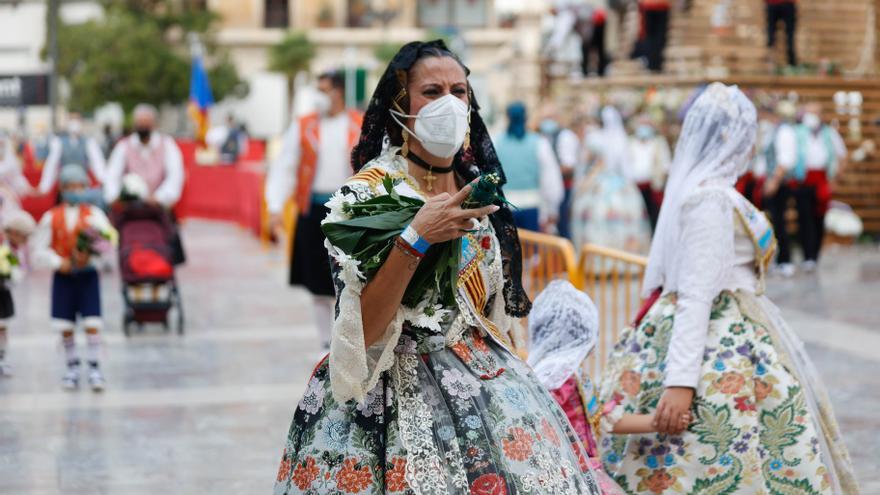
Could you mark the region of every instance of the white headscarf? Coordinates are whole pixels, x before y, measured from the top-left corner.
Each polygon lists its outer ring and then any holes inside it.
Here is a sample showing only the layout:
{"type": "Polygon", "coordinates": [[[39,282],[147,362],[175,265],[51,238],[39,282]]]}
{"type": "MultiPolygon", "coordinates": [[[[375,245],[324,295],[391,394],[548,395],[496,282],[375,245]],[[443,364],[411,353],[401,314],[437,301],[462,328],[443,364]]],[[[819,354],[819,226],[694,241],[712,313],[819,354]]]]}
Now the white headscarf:
{"type": "Polygon", "coordinates": [[[677,291],[679,276],[675,257],[681,232],[681,208],[688,196],[700,186],[709,183],[732,187],[740,175],[746,171],[756,139],[757,115],[754,105],[736,86],[727,86],[716,82],[708,86],[687,112],[676,148],[652,245],[642,294],[647,298],[656,288],[663,287],[666,292],[677,291]]]}
{"type": "Polygon", "coordinates": [[[591,149],[601,158],[606,170],[621,174],[625,172],[629,160],[628,147],[628,137],[621,114],[613,106],[604,106],[601,112],[602,128],[591,136],[591,149]]]}
{"type": "Polygon", "coordinates": [[[560,388],[579,368],[596,344],[598,332],[598,312],[592,300],[584,293],[578,290],[569,281],[557,280],[550,283],[536,298],[529,319],[528,364],[532,367],[541,383],[550,390],[560,388]]]}

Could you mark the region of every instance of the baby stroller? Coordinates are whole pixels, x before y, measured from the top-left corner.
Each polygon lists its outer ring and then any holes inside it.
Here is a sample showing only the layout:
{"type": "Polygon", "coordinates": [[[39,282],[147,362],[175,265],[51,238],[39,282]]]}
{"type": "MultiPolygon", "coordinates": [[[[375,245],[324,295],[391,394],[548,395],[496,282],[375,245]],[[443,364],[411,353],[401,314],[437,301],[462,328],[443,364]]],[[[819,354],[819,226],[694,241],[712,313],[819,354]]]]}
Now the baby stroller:
{"type": "Polygon", "coordinates": [[[112,217],[119,234],[119,262],[122,281],[122,294],[124,302],[123,330],[126,336],[130,336],[133,323],[142,331],[145,323],[160,323],[168,333],[175,324],[178,335],[184,334],[184,315],[181,297],[174,274],[172,242],[174,229],[168,214],[161,207],[149,205],[139,201],[129,201],[115,205],[112,217]]]}

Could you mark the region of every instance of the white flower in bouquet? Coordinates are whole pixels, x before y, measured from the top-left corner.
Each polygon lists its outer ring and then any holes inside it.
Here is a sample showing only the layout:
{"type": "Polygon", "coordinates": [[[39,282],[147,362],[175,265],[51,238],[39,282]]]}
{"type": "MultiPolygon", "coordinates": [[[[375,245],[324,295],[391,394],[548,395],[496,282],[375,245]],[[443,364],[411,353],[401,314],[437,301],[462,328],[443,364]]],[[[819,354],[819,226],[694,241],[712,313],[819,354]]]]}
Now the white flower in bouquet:
{"type": "Polygon", "coordinates": [[[0,245],[0,278],[6,279],[11,278],[13,267],[18,266],[18,258],[7,245],[0,245]]]}
{"type": "Polygon", "coordinates": [[[441,324],[446,316],[451,311],[445,308],[440,304],[434,304],[424,299],[417,307],[408,312],[406,319],[416,327],[438,332],[442,330],[441,324]]]}
{"type": "Polygon", "coordinates": [[[149,195],[149,187],[145,180],[140,175],[129,173],[124,176],[122,180],[122,196],[128,199],[137,200],[141,200],[146,199],[149,195]]]}
{"type": "Polygon", "coordinates": [[[343,194],[338,191],[332,195],[330,199],[325,205],[329,210],[329,213],[321,223],[334,223],[351,219],[351,215],[345,212],[346,206],[354,201],[354,196],[350,194],[343,194]]]}

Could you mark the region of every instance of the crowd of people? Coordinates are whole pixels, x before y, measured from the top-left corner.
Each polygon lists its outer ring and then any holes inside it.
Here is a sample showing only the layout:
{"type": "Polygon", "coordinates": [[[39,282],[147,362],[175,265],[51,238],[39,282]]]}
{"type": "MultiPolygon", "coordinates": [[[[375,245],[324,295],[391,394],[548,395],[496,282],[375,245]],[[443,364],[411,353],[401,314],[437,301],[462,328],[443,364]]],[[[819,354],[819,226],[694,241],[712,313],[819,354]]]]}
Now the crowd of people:
{"type": "MultiPolygon", "coordinates": [[[[605,77],[613,60],[612,50],[619,53],[615,46],[623,39],[631,40],[632,48],[625,56],[640,61],[645,70],[654,73],[663,73],[665,51],[668,41],[671,18],[674,12],[686,13],[692,8],[693,0],[555,0],[551,5],[547,17],[542,54],[545,61],[552,65],[551,72],[558,74],[567,71],[576,78],[591,76],[605,77]],[[625,17],[628,13],[637,16],[636,31],[619,34],[628,27],[625,17]]],[[[796,43],[798,8],[796,0],[764,0],[766,43],[768,50],[768,60],[776,60],[773,51],[777,44],[777,30],[782,24],[785,38],[785,64],[790,67],[798,66],[796,43]]],[[[736,6],[733,0],[721,0],[714,3],[707,28],[721,34],[732,31],[736,6]]]]}
{"type": "MultiPolygon", "coordinates": [[[[755,105],[736,87],[713,83],[688,101],[674,153],[649,113],[633,113],[629,132],[619,110],[605,105],[596,119],[583,115],[567,130],[549,110],[532,127],[524,103],[508,105],[506,128],[492,136],[482,118],[463,63],[440,40],[405,44],[385,69],[364,116],[347,110],[335,74],[321,76],[322,104],[293,124],[285,138],[285,154],[272,164],[266,196],[275,215],[291,192],[300,206],[291,279],[327,302],[316,304],[327,354],[317,364],[295,409],[276,478],[275,493],[551,493],[555,494],[772,493],[793,489],[809,493],[858,494],[851,464],[823,386],[802,344],[764,293],[765,278],[777,247],[772,223],[734,187],[738,178],[760,161],[753,158],[759,126],[755,105]],[[566,282],[553,282],[532,304],[523,286],[518,228],[539,229],[649,253],[642,306],[634,325],[624,330],[597,387],[582,366],[597,340],[597,310],[587,296],[566,282]],[[528,315],[528,364],[520,360],[512,330],[528,315]],[[297,267],[300,255],[315,265],[329,253],[329,267],[297,267]]],[[[761,190],[804,184],[815,206],[820,204],[820,164],[839,163],[833,131],[815,124],[816,109],[807,105],[793,134],[793,148],[785,148],[785,130],[777,129],[776,165],[761,190]]]]}
{"type": "MultiPolygon", "coordinates": [[[[181,196],[184,180],[182,155],[174,139],[157,130],[157,110],[143,103],[132,110],[133,132],[104,146],[86,133],[82,116],[76,113],[68,114],[65,130],[45,140],[43,150],[37,150],[45,158],[38,183],[34,186],[23,176],[20,148],[14,147],[9,136],[0,136],[0,174],[3,197],[0,219],[3,229],[0,265],[0,376],[11,376],[12,371],[6,360],[7,322],[15,313],[10,286],[34,268],[52,272],[50,317],[52,329],[61,335],[65,364],[62,385],[67,390],[78,390],[84,373],[91,389],[97,392],[104,390],[105,380],[100,364],[102,354],[101,335],[104,324],[101,307],[100,274],[115,260],[120,214],[135,206],[154,209],[173,219],[173,209],[181,196]],[[28,196],[49,197],[54,205],[37,220],[21,207],[21,199],[28,196]],[[76,345],[75,330],[78,326],[85,332],[87,344],[85,366],[76,345]]],[[[154,274],[184,261],[184,254],[179,234],[168,237],[167,258],[158,259],[142,250],[127,269],[144,269],[154,274]]]]}
{"type": "MultiPolygon", "coordinates": [[[[835,176],[847,168],[847,148],[834,126],[822,122],[821,106],[811,102],[797,109],[789,99],[755,105],[736,87],[713,83],[689,97],[674,137],[666,120],[646,108],[624,111],[610,104],[571,116],[569,124],[550,106],[533,119],[522,101],[507,105],[505,129],[492,135],[483,119],[464,64],[441,40],[403,45],[386,69],[365,112],[346,107],[344,74],[331,71],[318,76],[314,111],[291,121],[280,152],[269,165],[264,196],[273,230],[282,231],[284,205],[292,197],[298,216],[293,234],[289,283],[310,291],[324,357],[316,366],[294,413],[276,479],[275,493],[533,493],[614,495],[628,493],[757,493],[793,490],[837,495],[858,493],[849,457],[823,386],[798,338],[763,292],[768,271],[794,274],[785,213],[794,199],[805,272],[816,270],[835,176]],[[577,247],[592,243],[648,256],[643,309],[619,339],[599,387],[583,370],[599,331],[595,307],[586,295],[565,282],[552,283],[532,304],[524,287],[519,228],[568,237],[577,247]],[[529,316],[528,362],[521,360],[513,329],[529,316]]],[[[120,212],[130,201],[172,215],[185,181],[182,154],[173,138],[156,130],[156,109],[141,104],[132,111],[133,132],[108,146],[85,134],[82,116],[69,114],[66,131],[47,140],[40,182],[34,187],[24,177],[9,138],[2,143],[2,245],[0,249],[0,375],[12,374],[5,360],[8,320],[15,313],[10,285],[31,265],[53,272],[50,315],[65,350],[64,389],[77,390],[84,373],[92,391],[102,391],[100,272],[118,239],[120,212]],[[20,207],[20,196],[57,194],[56,204],[37,221],[20,207]],[[85,361],[81,359],[74,334],[79,325],[86,335],[85,361]]],[[[232,121],[211,140],[232,156],[241,152],[241,138],[232,121]]],[[[168,240],[168,265],[184,262],[178,234],[168,240]]],[[[643,2],[645,19],[665,23],[654,7],[668,2],[643,2]]],[[[596,30],[602,17],[590,16],[596,30]]]]}
{"type": "MultiPolygon", "coordinates": [[[[507,189],[508,198],[519,208],[513,213],[519,227],[563,236],[571,240],[577,249],[588,242],[640,254],[647,254],[652,233],[656,229],[672,158],[669,132],[677,127],[666,124],[669,117],[641,108],[628,109],[627,120],[615,106],[607,105],[594,112],[582,112],[571,117],[571,127],[562,126],[556,111],[548,111],[529,131],[524,106],[517,102],[507,108],[507,130],[494,138],[494,145],[510,177],[507,189]]],[[[788,278],[795,273],[787,213],[793,206],[797,214],[797,240],[802,252],[801,269],[807,273],[815,271],[826,230],[825,214],[829,211],[834,181],[848,165],[848,154],[844,141],[834,125],[822,120],[822,106],[815,101],[797,107],[793,101],[763,94],[759,106],[759,131],[756,152],[745,175],[738,182],[737,189],[771,217],[780,246],[772,270],[788,278]]]]}

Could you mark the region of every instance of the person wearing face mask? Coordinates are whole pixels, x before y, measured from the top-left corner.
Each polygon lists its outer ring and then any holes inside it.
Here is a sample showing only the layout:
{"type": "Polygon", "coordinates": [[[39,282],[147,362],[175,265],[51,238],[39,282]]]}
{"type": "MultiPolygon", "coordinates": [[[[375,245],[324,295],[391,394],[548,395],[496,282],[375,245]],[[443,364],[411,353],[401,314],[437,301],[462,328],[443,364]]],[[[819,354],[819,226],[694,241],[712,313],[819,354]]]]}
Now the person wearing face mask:
{"type": "Polygon", "coordinates": [[[265,198],[270,217],[270,230],[278,234],[282,229],[282,212],[286,203],[291,196],[296,205],[298,217],[290,244],[291,252],[289,285],[304,287],[313,295],[315,318],[323,348],[329,349],[333,312],[333,298],[334,292],[321,224],[328,211],[324,204],[352,173],[349,155],[359,136],[362,119],[360,112],[345,107],[345,80],[341,70],[320,74],[314,99],[315,111],[293,120],[285,134],[281,151],[269,167],[266,181],[265,198]]]}
{"type": "MultiPolygon", "coordinates": [[[[525,105],[521,102],[514,102],[507,107],[508,127],[505,133],[493,139],[496,152],[508,178],[506,189],[509,201],[518,208],[514,212],[514,219],[517,226],[528,230],[537,231],[549,229],[555,226],[564,193],[562,177],[553,149],[544,132],[539,134],[526,130],[527,115],[525,105]]],[[[552,135],[555,129],[548,129],[549,125],[556,122],[545,119],[540,128],[552,135]]]]}
{"type": "Polygon", "coordinates": [[[149,193],[145,199],[146,203],[169,210],[175,225],[175,231],[170,248],[175,266],[184,263],[186,258],[180,234],[177,229],[173,209],[179,200],[183,191],[185,177],[182,153],[174,139],[156,129],[158,112],[151,104],[138,104],[133,111],[134,132],[117,143],[110,157],[104,184],[104,198],[107,204],[113,204],[118,200],[122,191],[123,178],[127,175],[133,174],[141,177],[147,185],[149,193]]]}
{"type": "Polygon", "coordinates": [[[373,266],[362,266],[330,241],[326,244],[338,293],[330,354],[315,367],[303,399],[296,408],[275,481],[274,495],[350,493],[477,494],[520,492],[531,485],[531,492],[559,495],[598,495],[602,493],[574,431],[563,411],[515,351],[509,335],[531,306],[522,284],[522,255],[513,215],[501,192],[507,180],[467,78],[468,70],[441,40],[404,45],[382,75],[367,110],[358,144],[351,153],[355,173],[329,200],[328,224],[348,219],[351,209],[386,200],[390,194],[422,203],[409,225],[395,238],[383,260],[373,266]],[[428,264],[436,252],[449,249],[459,254],[453,295],[432,285],[407,299],[406,289],[412,280],[440,275],[428,264]],[[489,206],[470,208],[466,202],[479,176],[492,177],[501,195],[489,206]]]}
{"type": "MultiPolygon", "coordinates": [[[[104,155],[98,142],[93,138],[84,134],[82,116],[77,113],[69,113],[66,132],[50,138],[49,153],[45,161],[40,181],[37,187],[39,194],[45,195],[51,193],[56,186],[61,165],[76,165],[82,167],[94,180],[99,185],[104,182],[106,165],[104,155]]],[[[97,194],[95,198],[99,198],[101,194],[97,194]]]]}
{"type": "Polygon", "coordinates": [[[99,273],[96,267],[98,255],[82,251],[78,239],[81,231],[89,229],[107,236],[111,244],[116,237],[115,231],[107,217],[101,209],[88,202],[86,191],[90,183],[89,177],[81,166],[73,164],[62,167],[59,177],[62,203],[43,215],[34,234],[32,246],[35,266],[54,271],[52,286],[51,313],[53,328],[61,333],[67,369],[62,378],[62,386],[68,390],[78,389],[81,376],[81,362],[76,346],[74,332],[78,318],[85,329],[87,346],[87,379],[92,391],[99,392],[105,388],[105,380],[100,365],[101,353],[101,332],[103,325],[101,306],[99,273]]]}
{"type": "Polygon", "coordinates": [[[800,124],[778,132],[776,142],[777,163],[780,169],[769,182],[768,189],[773,192],[780,187],[783,180],[787,181],[795,200],[798,217],[798,235],[804,258],[802,267],[807,273],[815,271],[819,257],[825,229],[824,220],[831,198],[831,181],[847,166],[847,151],[844,141],[836,129],[822,123],[821,114],[822,106],[816,102],[805,105],[800,124]]]}
{"type": "MultiPolygon", "coordinates": [[[[539,123],[539,134],[546,138],[550,145],[562,176],[563,190],[563,197],[558,210],[558,220],[556,224],[556,233],[560,236],[570,239],[571,235],[570,228],[572,194],[576,171],[581,164],[583,156],[582,140],[578,133],[583,134],[585,119],[576,117],[572,123],[571,128],[561,126],[556,118],[551,116],[556,114],[555,107],[551,106],[544,109],[549,114],[539,123]]],[[[545,200],[545,205],[549,203],[545,200]]]]}
{"type": "Polygon", "coordinates": [[[602,129],[588,135],[587,144],[591,165],[588,173],[579,178],[575,186],[571,224],[572,240],[577,249],[589,243],[639,254],[647,253],[651,240],[651,226],[647,210],[638,188],[629,175],[632,161],[630,141],[621,113],[613,106],[605,106],[601,111],[602,129]]]}
{"type": "Polygon", "coordinates": [[[629,140],[631,159],[628,166],[627,175],[638,187],[644,201],[651,224],[652,232],[656,225],[662,199],[662,194],[671,161],[671,156],[669,145],[664,136],[657,133],[649,115],[638,116],[634,133],[629,140]]]}
{"type": "Polygon", "coordinates": [[[125,175],[131,173],[141,176],[149,186],[150,194],[147,201],[169,209],[173,208],[180,198],[184,183],[184,171],[181,151],[172,137],[156,130],[158,113],[152,105],[138,104],[133,111],[134,132],[129,136],[121,140],[114,148],[109,160],[104,188],[104,193],[107,203],[112,203],[117,200],[121,191],[122,179],[125,175]]]}
{"type": "Polygon", "coordinates": [[[764,185],[769,171],[775,169],[776,154],[775,149],[775,138],[780,119],[771,105],[764,104],[758,107],[758,127],[755,154],[750,163],[749,169],[738,181],[736,187],[737,191],[752,202],[759,209],[769,208],[769,202],[765,201],[764,194],[764,185]]]}

